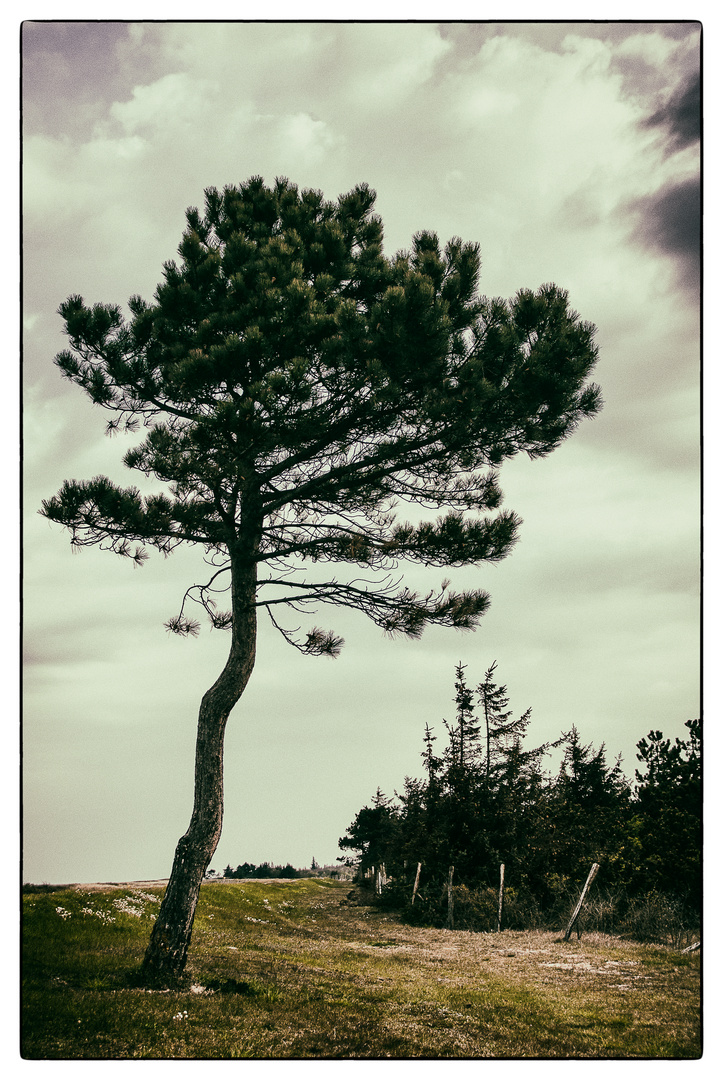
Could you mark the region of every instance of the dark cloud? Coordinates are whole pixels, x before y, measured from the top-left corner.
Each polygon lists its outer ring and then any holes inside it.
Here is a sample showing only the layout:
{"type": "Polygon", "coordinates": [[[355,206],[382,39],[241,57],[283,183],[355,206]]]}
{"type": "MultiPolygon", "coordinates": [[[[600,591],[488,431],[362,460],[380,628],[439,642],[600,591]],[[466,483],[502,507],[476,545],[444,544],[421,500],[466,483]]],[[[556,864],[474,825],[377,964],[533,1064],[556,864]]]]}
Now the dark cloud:
{"type": "Polygon", "coordinates": [[[700,183],[697,177],[691,177],[681,182],[668,184],[652,195],[626,206],[625,211],[631,214],[636,222],[630,238],[639,245],[662,254],[677,262],[680,282],[685,288],[696,289],[699,284],[701,229],[701,194],[700,183]]]}
{"type": "Polygon", "coordinates": [[[663,251],[686,258],[697,258],[699,254],[700,240],[700,186],[697,178],[690,178],[679,184],[665,188],[651,199],[648,212],[649,220],[649,231],[652,227],[652,239],[663,251]]]}
{"type": "Polygon", "coordinates": [[[122,81],[122,72],[118,57],[118,46],[129,37],[129,24],[119,22],[47,21],[26,21],[22,28],[23,115],[25,130],[52,136],[59,132],[89,134],[97,114],[98,101],[112,102],[117,95],[128,91],[122,81]]]}
{"type": "Polygon", "coordinates": [[[680,84],[659,109],[643,122],[645,128],[658,128],[667,134],[669,152],[671,153],[691,145],[700,140],[701,128],[701,87],[700,73],[698,70],[684,82],[680,84]]]}

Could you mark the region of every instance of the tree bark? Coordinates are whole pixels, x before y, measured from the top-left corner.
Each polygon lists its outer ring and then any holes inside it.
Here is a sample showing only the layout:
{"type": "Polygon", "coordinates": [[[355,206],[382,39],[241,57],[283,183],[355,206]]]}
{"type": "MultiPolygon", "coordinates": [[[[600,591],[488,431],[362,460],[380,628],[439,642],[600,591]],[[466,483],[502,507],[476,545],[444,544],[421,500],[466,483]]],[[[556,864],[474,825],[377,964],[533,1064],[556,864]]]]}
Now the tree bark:
{"type": "Polygon", "coordinates": [[[193,811],[188,829],[178,842],[170,877],[143,962],[143,973],[151,977],[175,977],[181,974],[185,966],[200,887],[221,835],[223,812],[223,744],[226,723],[231,710],[243,693],[254,666],[256,642],[256,566],[243,563],[232,555],[231,561],[233,617],[232,644],[226,664],[219,678],[203,697],[199,712],[195,762],[195,786],[193,811]]]}

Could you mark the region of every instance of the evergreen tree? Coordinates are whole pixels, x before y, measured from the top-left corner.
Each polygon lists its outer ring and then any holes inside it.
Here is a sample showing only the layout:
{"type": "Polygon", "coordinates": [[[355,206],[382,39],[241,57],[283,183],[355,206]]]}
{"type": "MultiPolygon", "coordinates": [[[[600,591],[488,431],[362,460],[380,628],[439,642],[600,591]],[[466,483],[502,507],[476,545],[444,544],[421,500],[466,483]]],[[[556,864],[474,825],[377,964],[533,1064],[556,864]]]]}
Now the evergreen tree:
{"type": "Polygon", "coordinates": [[[686,721],[688,736],[673,743],[659,731],[652,731],[637,744],[639,761],[644,768],[636,769],[635,812],[634,834],[637,844],[638,861],[634,881],[640,891],[653,889],[684,896],[699,910],[701,903],[702,798],[701,724],[699,719],[686,721]]]}
{"type": "Polygon", "coordinates": [[[386,632],[418,636],[428,623],[471,629],[490,603],[482,589],[455,593],[447,585],[419,596],[391,572],[404,559],[435,567],[502,560],[517,539],[516,514],[501,510],[496,468],[520,450],[535,458],[547,454],[600,406],[599,390],[586,382],[595,362],[594,328],[568,308],[566,292],[552,285],[521,291],[510,301],[478,297],[478,246],[454,238],[442,249],[433,232],[416,233],[411,250],[388,258],[382,252],[382,222],[373,212],[375,193],[362,184],[333,202],[281,179],[268,188],[258,176],[238,186],[206,190],[205,213],[190,208],[177,262],[168,262],[152,303],[132,296],[128,322],[117,305],[87,304],[73,295],[59,307],[71,345],[55,358],[61,372],[111,416],[108,432],[146,427],[147,436],[124,455],[125,465],[165,483],[166,492],[143,497],[136,487],[121,488],[105,477],[67,481],[41,512],[69,529],[73,546],[100,545],[141,565],[150,546],[167,555],[181,544],[201,544],[213,568],[208,581],[191,586],[167,628],[181,635],[195,635],[200,626],[187,609],[195,603],[215,627],[230,630],[231,646],[224,669],[200,702],[194,804],[189,828],[180,840],[144,963],[148,974],[179,973],[185,964],[199,888],[220,836],[222,817],[222,758],[225,723],[248,683],[255,661],[257,611],[263,609],[288,643],[309,654],[336,656],[343,641],[331,631],[314,626],[297,633],[279,612],[312,613],[322,603],[359,609],[386,632]],[[435,522],[396,522],[393,509],[399,499],[445,510],[435,522]],[[364,581],[342,575],[346,563],[364,567],[364,581]],[[220,611],[216,599],[227,583],[231,606],[220,611]]]}
{"type": "Polygon", "coordinates": [[[479,743],[480,735],[480,726],[475,716],[473,704],[473,692],[466,684],[464,677],[464,666],[460,664],[456,666],[455,700],[457,708],[456,723],[452,727],[444,720],[450,739],[450,751],[453,767],[463,773],[476,765],[479,759],[480,749],[479,743]]]}
{"type": "Polygon", "coordinates": [[[445,786],[444,759],[435,754],[433,745],[437,740],[432,728],[426,723],[422,758],[427,776],[426,780],[413,780],[406,777],[404,793],[400,797],[402,808],[402,824],[405,847],[403,856],[414,865],[421,860],[425,866],[425,876],[436,875],[439,867],[448,861],[445,828],[445,807],[444,796],[445,786]]]}
{"type": "Polygon", "coordinates": [[[439,867],[440,873],[446,873],[449,865],[453,863],[458,874],[467,878],[479,871],[479,864],[487,862],[489,830],[487,826],[488,794],[483,788],[480,766],[482,754],[480,727],[473,705],[474,693],[466,684],[463,664],[458,664],[455,670],[455,693],[456,715],[454,723],[443,721],[449,740],[444,756],[444,794],[442,815],[444,842],[440,847],[444,849],[443,865],[439,867]]]}
{"type": "Polygon", "coordinates": [[[363,807],[338,843],[340,850],[349,850],[357,852],[359,859],[359,869],[363,873],[372,867],[378,867],[383,863],[392,874],[400,864],[401,855],[398,808],[378,788],[370,806],[363,807]]]}
{"type": "Polygon", "coordinates": [[[484,681],[477,686],[478,701],[483,713],[485,734],[485,777],[488,788],[507,767],[509,773],[509,754],[514,753],[519,764],[538,759],[547,751],[548,746],[540,747],[522,756],[521,746],[531,719],[531,708],[516,720],[509,720],[513,712],[508,709],[509,701],[506,685],[498,685],[492,680],[497,666],[496,660],[486,672],[484,681]]]}
{"type": "Polygon", "coordinates": [[[438,738],[432,734],[433,730],[428,723],[425,726],[424,744],[425,748],[422,754],[425,770],[427,774],[429,787],[435,787],[439,784],[438,775],[443,760],[434,754],[433,744],[438,738]]]}
{"type": "Polygon", "coordinates": [[[395,794],[399,803],[400,845],[396,860],[416,866],[417,861],[429,862],[430,854],[430,841],[434,835],[433,821],[429,811],[428,798],[429,794],[427,785],[425,781],[407,776],[404,781],[403,791],[395,794]]]}
{"type": "Polygon", "coordinates": [[[563,877],[584,880],[592,862],[605,863],[606,881],[611,884],[624,877],[625,855],[629,825],[630,789],[618,758],[612,767],[607,764],[604,743],[596,751],[591,744],[584,745],[577,729],[574,725],[566,737],[566,748],[550,801],[550,820],[555,832],[555,840],[551,853],[551,869],[563,877]]]}
{"type": "MultiPolygon", "coordinates": [[[[494,884],[501,860],[517,873],[524,855],[528,855],[534,842],[529,829],[536,797],[542,783],[539,764],[551,744],[525,750],[522,745],[530,722],[531,710],[511,721],[506,687],[496,685],[492,679],[497,664],[491,665],[476,692],[484,713],[485,737],[474,704],[474,693],[466,683],[463,664],[455,668],[456,720],[452,723],[443,721],[449,740],[441,758],[435,755],[432,745],[434,738],[428,725],[425,730],[423,759],[428,776],[426,786],[406,781],[402,803],[402,832],[416,843],[417,858],[424,856],[428,872],[435,876],[445,875],[451,863],[468,884],[479,881],[494,884]],[[415,825],[410,829],[407,815],[412,811],[415,825]],[[426,835],[421,838],[422,822],[426,835]]],[[[411,842],[406,849],[409,858],[415,859],[411,842]]]]}
{"type": "Polygon", "coordinates": [[[539,890],[539,882],[547,870],[545,837],[546,829],[547,779],[542,770],[542,760],[551,749],[559,745],[561,740],[524,750],[523,744],[531,717],[529,708],[504,736],[495,773],[494,808],[494,830],[500,861],[504,861],[512,880],[533,890],[539,890]]]}
{"type": "Polygon", "coordinates": [[[497,665],[495,661],[487,671],[483,682],[479,684],[477,690],[479,701],[483,711],[485,730],[486,751],[485,758],[485,772],[486,782],[489,788],[492,778],[492,767],[495,756],[495,745],[498,733],[504,731],[508,720],[512,713],[507,708],[509,703],[506,686],[499,686],[493,682],[492,678],[497,665]]]}

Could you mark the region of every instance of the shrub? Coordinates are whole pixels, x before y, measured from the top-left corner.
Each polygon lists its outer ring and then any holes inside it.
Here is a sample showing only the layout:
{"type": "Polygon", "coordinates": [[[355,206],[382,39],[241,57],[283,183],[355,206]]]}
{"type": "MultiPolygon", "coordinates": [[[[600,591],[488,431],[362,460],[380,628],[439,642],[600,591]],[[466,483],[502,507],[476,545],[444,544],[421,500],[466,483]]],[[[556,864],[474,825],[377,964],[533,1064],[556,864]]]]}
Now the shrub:
{"type": "MultiPolygon", "coordinates": [[[[699,935],[700,917],[694,905],[684,898],[653,891],[632,900],[622,888],[600,889],[596,884],[587,895],[576,925],[580,933],[620,934],[642,942],[652,942],[682,947],[699,935]]],[[[502,930],[565,929],[580,896],[580,882],[562,875],[549,878],[545,905],[526,886],[505,888],[502,922],[502,930]]],[[[397,910],[405,922],[412,925],[446,927],[448,918],[447,882],[440,880],[426,883],[417,893],[414,906],[411,902],[412,882],[399,878],[386,883],[380,896],[374,895],[372,879],[363,879],[358,884],[367,891],[367,901],[385,910],[397,910]]],[[[482,932],[497,931],[499,891],[492,886],[459,884],[453,887],[454,929],[482,932]]]]}
{"type": "MultiPolygon", "coordinates": [[[[454,911],[454,928],[481,931],[496,931],[498,922],[499,891],[492,887],[481,886],[471,889],[464,885],[453,887],[454,911]]],[[[540,911],[535,899],[526,889],[505,888],[503,899],[502,929],[525,930],[536,928],[540,922],[540,911]]]]}
{"type": "Polygon", "coordinates": [[[630,904],[622,924],[622,929],[625,934],[639,941],[650,942],[669,943],[675,947],[680,947],[689,943],[692,936],[698,929],[698,915],[682,898],[652,890],[630,904]]]}
{"type": "Polygon", "coordinates": [[[498,898],[494,889],[487,887],[482,887],[471,889],[464,884],[453,887],[454,915],[454,928],[459,929],[465,929],[481,931],[488,931],[496,929],[497,919],[498,898]]]}
{"type": "Polygon", "coordinates": [[[596,892],[586,899],[579,921],[582,929],[609,934],[619,930],[626,905],[625,896],[617,890],[596,892]]]}

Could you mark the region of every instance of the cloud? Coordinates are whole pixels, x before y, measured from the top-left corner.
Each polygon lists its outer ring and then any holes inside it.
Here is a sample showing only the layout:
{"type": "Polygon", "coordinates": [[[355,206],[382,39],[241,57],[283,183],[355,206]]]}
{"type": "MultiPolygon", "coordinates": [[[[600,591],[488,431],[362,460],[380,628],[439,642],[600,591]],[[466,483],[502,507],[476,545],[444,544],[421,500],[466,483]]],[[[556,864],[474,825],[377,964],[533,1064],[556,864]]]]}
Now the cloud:
{"type": "Polygon", "coordinates": [[[24,130],[53,136],[61,129],[65,134],[80,138],[90,132],[101,104],[109,105],[124,88],[119,48],[129,33],[127,24],[116,22],[35,22],[28,20],[22,26],[23,72],[23,116],[24,130]]]}
{"type": "Polygon", "coordinates": [[[641,234],[647,242],[657,245],[662,251],[677,257],[698,260],[700,240],[700,211],[701,205],[700,186],[696,178],[690,178],[677,184],[671,184],[642,204],[647,219],[641,234]]]}
{"type": "Polygon", "coordinates": [[[671,182],[649,196],[633,201],[624,208],[636,222],[630,235],[633,241],[646,249],[663,255],[674,263],[680,285],[692,292],[699,288],[700,280],[701,208],[701,192],[699,179],[695,176],[671,182]]]}
{"type": "Polygon", "coordinates": [[[206,121],[221,88],[216,80],[193,78],[185,72],[167,74],[150,85],[139,85],[133,88],[131,101],[113,103],[109,114],[119,122],[126,133],[134,136],[139,133],[156,137],[163,132],[166,139],[174,139],[184,132],[195,130],[206,121]]]}
{"type": "Polygon", "coordinates": [[[644,128],[656,128],[667,136],[667,153],[673,153],[699,141],[701,132],[701,87],[700,72],[696,71],[685,81],[681,82],[669,96],[663,105],[641,123],[644,128]]]}
{"type": "Polygon", "coordinates": [[[314,119],[306,113],[296,113],[283,119],[280,123],[278,135],[280,152],[287,151],[308,164],[322,161],[336,147],[341,145],[342,140],[334,135],[329,126],[323,121],[314,119]]]}

